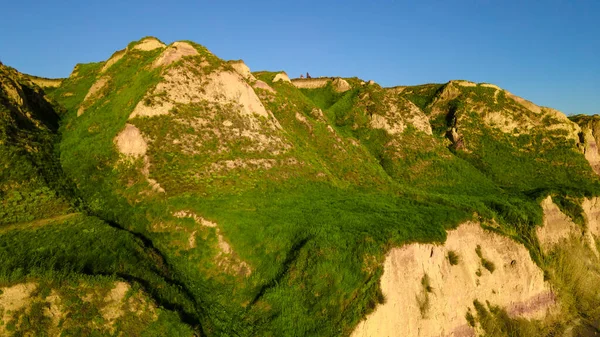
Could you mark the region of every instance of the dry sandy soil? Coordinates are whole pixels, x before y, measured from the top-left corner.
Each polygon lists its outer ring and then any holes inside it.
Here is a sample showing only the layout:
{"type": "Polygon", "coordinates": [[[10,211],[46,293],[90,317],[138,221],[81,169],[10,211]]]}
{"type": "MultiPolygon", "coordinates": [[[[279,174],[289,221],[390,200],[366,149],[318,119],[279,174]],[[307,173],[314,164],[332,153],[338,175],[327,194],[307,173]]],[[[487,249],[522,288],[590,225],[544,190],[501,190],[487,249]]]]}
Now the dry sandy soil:
{"type": "Polygon", "coordinates": [[[483,303],[488,302],[506,309],[510,316],[529,318],[543,318],[555,306],[555,297],[548,284],[544,280],[542,270],[535,265],[525,247],[505,237],[483,230],[478,223],[464,223],[454,230],[448,232],[447,240],[443,245],[427,244],[411,244],[392,249],[387,256],[381,281],[381,287],[387,301],[376,308],[374,312],[358,325],[352,336],[475,336],[475,331],[467,322],[466,315],[469,310],[473,311],[473,301],[478,300],[483,303]],[[481,259],[476,252],[478,244],[484,258],[496,265],[493,274],[483,267],[481,259]],[[450,251],[458,255],[460,262],[456,265],[451,265],[447,256],[450,251]],[[427,293],[422,281],[426,277],[431,288],[427,293]]]}

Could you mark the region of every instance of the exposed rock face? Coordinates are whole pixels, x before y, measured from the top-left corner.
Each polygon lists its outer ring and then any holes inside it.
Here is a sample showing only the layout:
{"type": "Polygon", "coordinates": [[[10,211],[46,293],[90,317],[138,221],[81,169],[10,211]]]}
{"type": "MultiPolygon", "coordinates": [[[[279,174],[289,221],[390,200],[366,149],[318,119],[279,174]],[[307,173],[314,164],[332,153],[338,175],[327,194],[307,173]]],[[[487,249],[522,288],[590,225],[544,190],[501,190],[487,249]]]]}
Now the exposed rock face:
{"type": "Polygon", "coordinates": [[[155,49],[162,48],[166,47],[164,43],[160,42],[158,39],[151,37],[142,40],[133,47],[133,49],[137,50],[146,51],[150,51],[155,49]]]}
{"type": "Polygon", "coordinates": [[[387,89],[383,99],[386,109],[382,110],[386,115],[372,114],[370,124],[372,128],[385,130],[391,135],[397,135],[402,133],[408,125],[412,125],[416,129],[425,133],[431,135],[432,131],[429,119],[416,105],[406,99],[397,96],[394,89],[387,89]]]}
{"type": "Polygon", "coordinates": [[[330,82],[331,82],[331,78],[313,78],[309,79],[295,79],[291,82],[298,88],[305,89],[312,89],[324,87],[330,82]]]}
{"type": "Polygon", "coordinates": [[[114,141],[120,153],[128,157],[135,159],[141,157],[144,165],[141,170],[142,173],[153,190],[156,192],[164,193],[165,191],[156,180],[150,178],[150,160],[146,153],[148,147],[146,141],[138,128],[133,125],[128,123],[122,131],[115,137],[114,141]]]}
{"type": "Polygon", "coordinates": [[[126,124],[125,128],[119,133],[115,140],[115,142],[118,148],[120,153],[129,156],[137,157],[145,155],[147,150],[147,144],[138,128],[131,124],[126,124]]]}
{"type": "Polygon", "coordinates": [[[595,172],[600,175],[600,153],[598,149],[598,145],[600,141],[600,116],[596,115],[592,116],[580,115],[570,117],[570,120],[578,124],[581,128],[580,141],[582,141],[583,152],[590,165],[595,172]]]}
{"type": "Polygon", "coordinates": [[[63,80],[62,78],[58,78],[54,79],[50,78],[44,78],[35,76],[27,75],[23,74],[25,75],[23,76],[36,85],[42,88],[54,88],[59,87],[63,80]]]}
{"type": "Polygon", "coordinates": [[[292,83],[291,82],[288,76],[285,72],[280,72],[282,73],[278,73],[273,79],[273,82],[277,82],[281,81],[288,82],[292,83]]]}
{"type": "Polygon", "coordinates": [[[125,56],[127,49],[123,49],[114,53],[105,63],[102,69],[101,68],[101,73],[105,72],[107,70],[113,65],[125,56]]]}
{"type": "Polygon", "coordinates": [[[352,88],[349,83],[345,80],[341,78],[337,78],[333,80],[332,84],[335,91],[340,92],[344,92],[349,90],[352,88]]]}
{"type": "Polygon", "coordinates": [[[271,93],[275,93],[275,90],[269,86],[266,82],[260,80],[256,80],[253,85],[254,88],[262,89],[266,90],[271,93]]]}
{"type": "Polygon", "coordinates": [[[600,198],[596,197],[591,199],[585,198],[582,205],[587,223],[588,228],[587,229],[590,233],[597,237],[600,237],[600,198]]]}
{"type": "Polygon", "coordinates": [[[256,79],[252,74],[249,67],[241,60],[237,61],[229,61],[228,63],[232,66],[234,70],[238,73],[245,79],[252,81],[256,81],[256,79]]]}
{"type": "Polygon", "coordinates": [[[153,67],[167,66],[182,59],[183,57],[190,56],[198,55],[198,51],[190,44],[186,42],[175,42],[168,47],[167,47],[157,59],[153,62],[153,67]]]}
{"type": "MultiPolygon", "coordinates": [[[[500,131],[510,136],[531,135],[538,133],[542,133],[546,136],[563,138],[570,141],[579,142],[580,127],[571,121],[562,113],[554,109],[538,106],[533,103],[491,84],[481,83],[479,84],[467,81],[451,81],[441,88],[427,107],[430,111],[429,116],[432,120],[441,115],[447,115],[448,131],[454,127],[459,134],[463,134],[461,130],[465,127],[471,133],[478,133],[474,125],[482,123],[490,129],[500,131]]],[[[472,142],[465,144],[463,140],[464,151],[470,151],[472,142]]]]}
{"type": "Polygon", "coordinates": [[[352,336],[475,336],[475,330],[467,323],[466,314],[472,309],[474,300],[504,307],[511,317],[536,318],[543,318],[555,305],[555,296],[544,279],[542,270],[532,261],[528,251],[525,247],[507,238],[484,230],[476,223],[466,223],[449,232],[445,245],[421,244],[412,244],[390,250],[386,259],[381,284],[386,301],[358,325],[352,336]],[[478,246],[483,257],[494,264],[495,268],[492,274],[483,267],[481,259],[476,252],[478,246]],[[458,256],[459,261],[457,265],[451,265],[448,258],[450,250],[458,256]],[[425,282],[430,287],[429,292],[424,287],[425,282]]]}
{"type": "Polygon", "coordinates": [[[572,235],[581,236],[581,231],[578,227],[568,216],[564,214],[552,200],[551,196],[549,196],[541,202],[544,217],[543,222],[543,226],[536,228],[538,238],[544,251],[549,251],[554,246],[563,240],[567,239],[572,235]]]}
{"type": "Polygon", "coordinates": [[[158,84],[147,96],[162,95],[163,98],[153,102],[149,105],[147,100],[140,101],[135,108],[130,117],[143,116],[155,116],[167,114],[176,104],[187,104],[205,101],[220,104],[233,104],[238,107],[243,115],[250,116],[256,114],[268,118],[268,113],[251,87],[243,80],[239,74],[229,71],[214,72],[205,77],[189,77],[187,69],[180,67],[171,69],[164,76],[165,80],[158,84]]]}
{"type": "Polygon", "coordinates": [[[593,170],[598,174],[600,174],[600,155],[598,151],[598,146],[595,138],[591,129],[585,129],[583,132],[583,138],[584,154],[586,159],[590,164],[593,170]]]}

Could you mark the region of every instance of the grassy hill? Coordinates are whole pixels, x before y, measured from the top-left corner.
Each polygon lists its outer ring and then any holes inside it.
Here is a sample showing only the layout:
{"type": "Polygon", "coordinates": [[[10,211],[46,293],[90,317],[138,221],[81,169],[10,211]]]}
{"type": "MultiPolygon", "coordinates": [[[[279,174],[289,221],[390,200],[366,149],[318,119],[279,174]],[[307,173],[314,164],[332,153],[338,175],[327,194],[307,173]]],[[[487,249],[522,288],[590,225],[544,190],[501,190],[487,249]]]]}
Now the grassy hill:
{"type": "MultiPolygon", "coordinates": [[[[54,290],[64,296],[64,316],[55,325],[41,312],[34,319],[45,320],[39,331],[60,331],[68,335],[94,331],[99,335],[150,335],[325,336],[350,335],[360,320],[384,300],[379,284],[386,252],[392,247],[412,242],[444,242],[447,230],[467,220],[481,221],[486,227],[524,244],[540,267],[548,271],[555,267],[541,250],[535,229],[543,223],[540,202],[549,194],[572,219],[583,222],[582,198],[600,195],[599,180],[582,149],[581,127],[552,109],[540,107],[492,85],[462,81],[407,87],[385,88],[353,78],[333,80],[314,88],[300,88],[268,71],[249,73],[240,62],[225,62],[200,45],[185,40],[167,46],[152,37],[133,42],[104,62],[77,65],[70,77],[46,93],[14,70],[0,65],[2,179],[0,189],[0,255],[6,258],[0,280],[7,287],[34,281],[50,295],[54,290]],[[128,296],[152,308],[153,315],[142,314],[125,301],[119,318],[102,315],[103,303],[83,300],[92,289],[101,297],[118,288],[121,281],[128,285],[128,296]],[[96,323],[77,325],[76,320],[96,323]]],[[[32,308],[4,325],[15,335],[28,331],[32,308]]],[[[575,313],[583,318],[590,310],[583,308],[575,313]]],[[[560,326],[546,334],[558,333],[560,326]]]]}

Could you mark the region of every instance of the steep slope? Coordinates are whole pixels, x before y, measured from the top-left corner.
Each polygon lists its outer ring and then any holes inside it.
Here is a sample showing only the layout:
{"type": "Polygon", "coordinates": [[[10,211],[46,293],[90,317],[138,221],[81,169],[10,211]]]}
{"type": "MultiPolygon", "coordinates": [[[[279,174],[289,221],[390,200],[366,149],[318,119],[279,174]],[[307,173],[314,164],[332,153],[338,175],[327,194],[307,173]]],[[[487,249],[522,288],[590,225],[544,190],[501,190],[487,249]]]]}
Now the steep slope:
{"type": "Polygon", "coordinates": [[[184,302],[180,293],[156,267],[161,261],[135,236],[101,221],[77,212],[86,209],[72,185],[64,175],[57,156],[55,145],[60,138],[57,133],[60,110],[28,76],[8,67],[0,65],[0,220],[0,336],[82,334],[104,336],[117,334],[136,335],[161,331],[192,335],[192,329],[182,322],[178,314],[158,307],[184,302]]]}
{"type": "MultiPolygon", "coordinates": [[[[88,239],[91,254],[104,245],[111,247],[98,264],[83,256],[70,272],[116,278],[141,285],[154,303],[180,313],[168,327],[202,335],[350,335],[366,314],[413,299],[410,308],[417,308],[429,292],[410,272],[392,261],[406,258],[416,265],[427,266],[427,272],[447,271],[446,256],[465,231],[459,226],[447,240],[447,231],[469,220],[482,248],[465,250],[463,256],[486,267],[485,288],[475,297],[471,296],[481,277],[471,263],[460,276],[467,295],[461,297],[461,314],[447,320],[448,326],[472,326],[467,330],[492,334],[498,324],[535,335],[555,335],[580,326],[594,328],[595,291],[581,291],[597,277],[591,272],[584,275],[575,291],[568,289],[569,271],[597,263],[593,253],[595,197],[600,195],[599,181],[580,149],[579,127],[554,110],[539,107],[494,86],[457,80],[441,85],[387,88],[354,78],[307,81],[290,80],[284,72],[251,72],[241,61],[225,62],[200,45],[185,40],[167,45],[154,38],[144,38],[113,54],[107,61],[80,65],[50,95],[65,108],[60,125],[59,164],[88,217],[78,221],[57,247],[78,232],[91,231],[90,224],[104,230],[88,239]],[[522,293],[521,302],[533,301],[550,287],[540,275],[557,288],[560,314],[527,321],[526,309],[514,312],[506,300],[512,293],[493,294],[503,275],[512,275],[512,253],[517,251],[534,291],[522,293]],[[575,238],[573,259],[563,257],[568,239],[561,234],[558,248],[545,240],[555,228],[550,225],[540,232],[548,197],[591,238],[578,246],[575,238]],[[393,296],[387,283],[379,284],[382,275],[410,275],[410,291],[393,296]],[[495,275],[491,264],[489,253],[499,265],[495,275]],[[427,249],[440,250],[432,260],[427,249]],[[445,241],[450,249],[434,245],[445,241]]],[[[449,292],[440,291],[430,310],[440,317],[448,317],[449,292]]],[[[49,258],[34,250],[24,255],[36,262],[49,258]]],[[[451,273],[446,273],[432,288],[442,288],[451,273]]],[[[555,310],[553,297],[539,311],[555,310]]],[[[69,248],[62,256],[72,258],[69,248]]],[[[107,281],[105,288],[116,286],[107,281]]]]}
{"type": "Polygon", "coordinates": [[[53,153],[53,147],[56,140],[55,133],[58,128],[59,117],[51,105],[44,97],[44,93],[15,70],[0,64],[0,224],[22,221],[30,221],[41,217],[65,214],[70,206],[67,201],[56,193],[60,183],[60,166],[53,153]]]}
{"type": "Polygon", "coordinates": [[[598,151],[598,143],[600,140],[600,116],[596,115],[591,116],[581,115],[576,115],[574,116],[570,116],[569,119],[580,126],[581,130],[580,134],[579,134],[582,147],[586,158],[596,173],[600,175],[600,154],[598,151]]]}
{"type": "MultiPolygon", "coordinates": [[[[303,89],[304,94],[325,109],[325,114],[350,137],[357,139],[379,159],[382,167],[406,191],[416,187],[423,193],[436,193],[444,200],[468,206],[485,218],[496,220],[486,225],[525,244],[540,267],[553,271],[555,285],[562,285],[577,258],[593,265],[597,263],[595,237],[582,208],[583,197],[598,195],[598,179],[580,151],[579,127],[555,110],[539,107],[492,85],[455,81],[442,85],[427,85],[412,87],[381,88],[376,85],[348,79],[353,85],[353,91],[339,95],[330,84],[320,84],[315,88],[303,89]],[[565,223],[535,231],[542,221],[543,215],[539,203],[550,193],[559,201],[558,207],[583,226],[585,235],[579,238],[589,243],[585,249],[574,248],[574,259],[555,259],[555,255],[568,250],[569,245],[558,246],[557,252],[542,253],[555,233],[567,233],[574,228],[565,223]]],[[[389,324],[390,331],[397,331],[398,326],[407,327],[410,335],[436,335],[458,329],[470,335],[466,314],[457,315],[455,323],[443,327],[437,333],[429,321],[408,316],[411,323],[390,319],[399,315],[396,310],[407,310],[406,297],[424,295],[403,290],[400,297],[387,293],[396,300],[383,308],[396,308],[391,311],[381,310],[392,316],[379,316],[389,324]],[[434,330],[417,329],[414,324],[428,326],[434,330]]],[[[524,325],[519,328],[503,310],[512,311],[492,296],[483,299],[472,296],[469,301],[490,301],[494,308],[462,307],[471,311],[474,326],[476,317],[480,322],[479,327],[493,335],[512,332],[493,328],[499,324],[508,324],[518,331],[531,331],[531,326],[524,325]],[[502,323],[484,319],[490,309],[502,323]]],[[[384,329],[379,318],[370,318],[355,334],[376,335],[384,329]]],[[[410,270],[386,261],[390,274],[415,280],[410,270]]],[[[451,316],[440,302],[433,302],[431,311],[451,316]]],[[[563,315],[587,315],[579,308],[571,305],[563,315]]],[[[561,324],[546,322],[552,327],[539,335],[561,330],[561,324]]],[[[562,288],[569,301],[581,295],[562,288]]],[[[431,263],[423,258],[415,258],[418,265],[431,263]]],[[[596,297],[594,293],[585,295],[587,302],[596,297]]],[[[396,289],[402,281],[387,285],[396,289]]],[[[449,299],[441,293],[441,302],[449,299]]],[[[418,301],[409,307],[418,308],[418,301]]],[[[591,271],[587,277],[596,278],[591,271]]]]}

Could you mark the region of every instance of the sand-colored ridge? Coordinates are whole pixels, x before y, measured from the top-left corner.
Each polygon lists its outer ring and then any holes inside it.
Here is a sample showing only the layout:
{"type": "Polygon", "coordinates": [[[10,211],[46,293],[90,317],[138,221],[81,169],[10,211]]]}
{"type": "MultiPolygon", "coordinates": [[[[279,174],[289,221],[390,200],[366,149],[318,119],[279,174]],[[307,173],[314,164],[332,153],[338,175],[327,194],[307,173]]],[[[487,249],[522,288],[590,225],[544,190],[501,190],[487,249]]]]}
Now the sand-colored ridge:
{"type": "Polygon", "coordinates": [[[477,85],[477,83],[465,80],[453,80],[448,83],[451,83],[456,84],[460,86],[467,87],[476,87],[477,85]]]}
{"type": "Polygon", "coordinates": [[[46,78],[25,74],[23,74],[24,77],[36,85],[42,88],[54,88],[59,87],[62,83],[64,79],[62,78],[46,78]]]}
{"type": "Polygon", "coordinates": [[[429,118],[422,110],[409,100],[405,100],[409,113],[409,117],[408,119],[409,123],[413,125],[416,129],[421,131],[429,135],[433,134],[429,118]]]}
{"type": "Polygon", "coordinates": [[[403,132],[406,126],[400,121],[394,123],[390,123],[386,117],[377,114],[373,114],[371,117],[370,126],[375,129],[381,129],[385,130],[388,134],[393,135],[399,134],[403,132]]]}
{"type": "Polygon", "coordinates": [[[584,198],[582,206],[587,224],[587,230],[596,237],[600,238],[600,197],[596,197],[592,198],[584,198]]]}
{"type": "Polygon", "coordinates": [[[300,78],[294,79],[290,82],[296,87],[302,89],[312,89],[324,87],[330,82],[333,80],[331,78],[327,78],[323,77],[325,78],[300,78]]]}
{"type": "Polygon", "coordinates": [[[448,232],[447,241],[443,245],[427,244],[410,244],[390,250],[386,258],[380,285],[387,302],[380,305],[358,325],[352,335],[356,337],[369,336],[475,336],[475,331],[468,323],[465,315],[476,299],[483,303],[489,302],[507,310],[509,316],[542,319],[553,309],[556,299],[548,284],[544,281],[543,272],[531,259],[529,252],[524,246],[497,234],[483,230],[478,223],[467,222],[448,232]],[[427,293],[429,303],[423,313],[419,306],[418,298],[424,294],[422,280],[425,274],[428,278],[432,293],[427,293]],[[492,274],[481,265],[481,260],[475,251],[479,244],[484,257],[496,266],[492,274]],[[455,252],[459,257],[459,264],[451,265],[447,256],[449,251],[455,252]]]}
{"type": "Polygon", "coordinates": [[[553,201],[550,195],[541,202],[541,204],[543,211],[543,226],[537,227],[536,232],[543,250],[547,252],[553,247],[562,241],[568,239],[572,235],[581,235],[581,231],[575,223],[566,215],[565,215],[553,201]]]}
{"type": "Polygon", "coordinates": [[[254,88],[258,89],[262,89],[267,91],[271,93],[276,93],[276,91],[265,82],[260,80],[256,80],[253,85],[254,88]]]}
{"type": "Polygon", "coordinates": [[[109,77],[105,76],[102,76],[91,86],[79,107],[77,111],[77,117],[82,116],[85,111],[85,106],[88,105],[91,100],[99,96],[103,89],[105,89],[109,81],[109,77]]]}
{"type": "Polygon", "coordinates": [[[14,105],[19,107],[23,106],[24,102],[23,98],[24,94],[20,86],[16,84],[11,81],[3,82],[5,81],[0,81],[0,91],[3,91],[7,96],[10,102],[14,105]]]}
{"type": "Polygon", "coordinates": [[[291,84],[291,81],[288,76],[285,72],[281,72],[277,74],[276,74],[274,78],[273,77],[273,82],[280,82],[278,81],[290,82],[291,84]]]}
{"type": "Polygon", "coordinates": [[[335,78],[332,83],[333,87],[336,92],[344,92],[349,90],[353,88],[351,86],[345,79],[339,78],[335,78]]]}
{"type": "Polygon", "coordinates": [[[245,79],[252,81],[256,81],[256,79],[252,73],[251,72],[249,67],[241,60],[236,60],[238,61],[228,61],[228,64],[231,65],[234,70],[238,73],[245,79]]]}
{"type": "Polygon", "coordinates": [[[498,90],[502,91],[504,89],[502,89],[498,86],[493,84],[487,83],[480,83],[481,86],[484,87],[492,88],[498,90]]]}
{"type": "Polygon", "coordinates": [[[150,96],[154,93],[164,93],[164,99],[150,106],[146,105],[145,100],[141,100],[136,106],[130,117],[143,116],[155,116],[168,114],[171,109],[177,104],[187,104],[205,101],[222,104],[232,103],[237,107],[242,115],[251,116],[255,114],[265,117],[271,117],[252,88],[242,78],[238,73],[230,71],[216,71],[203,78],[189,77],[188,73],[185,68],[178,67],[169,70],[164,76],[165,80],[161,82],[151,91],[150,96]]]}
{"type": "Polygon", "coordinates": [[[137,50],[145,51],[149,51],[157,49],[166,47],[166,45],[157,39],[153,37],[148,37],[141,40],[141,41],[134,45],[132,49],[137,50]]]}
{"type": "Polygon", "coordinates": [[[178,41],[173,43],[167,47],[153,63],[152,67],[154,68],[163,66],[167,66],[182,59],[183,58],[189,56],[194,56],[199,54],[195,47],[190,44],[191,43],[178,41]]]}
{"type": "Polygon", "coordinates": [[[595,138],[593,134],[591,129],[586,129],[584,132],[584,154],[586,159],[590,164],[590,165],[596,174],[600,175],[600,154],[598,151],[598,146],[595,138]]]}
{"type": "Polygon", "coordinates": [[[100,73],[102,73],[109,69],[109,68],[125,56],[127,49],[123,49],[116,52],[106,61],[101,70],[100,73]]]}

